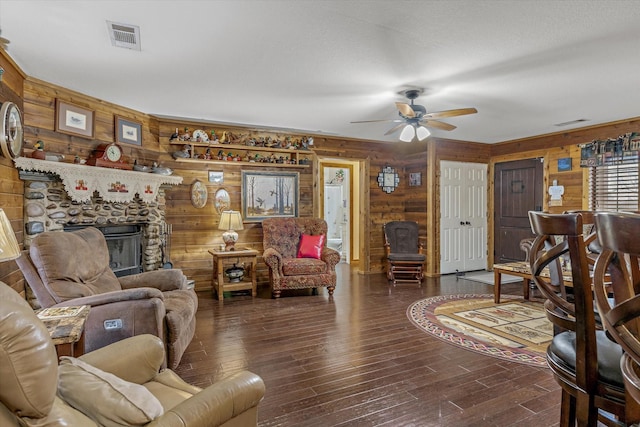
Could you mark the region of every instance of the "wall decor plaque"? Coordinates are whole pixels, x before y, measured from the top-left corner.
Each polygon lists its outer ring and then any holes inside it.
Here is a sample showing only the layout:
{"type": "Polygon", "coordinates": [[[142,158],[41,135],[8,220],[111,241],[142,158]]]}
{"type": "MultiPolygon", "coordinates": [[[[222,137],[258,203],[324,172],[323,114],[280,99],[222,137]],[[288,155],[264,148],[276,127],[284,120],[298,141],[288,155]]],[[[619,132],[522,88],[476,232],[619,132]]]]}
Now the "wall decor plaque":
{"type": "Polygon", "coordinates": [[[191,186],[191,201],[193,206],[197,208],[203,208],[206,204],[208,196],[208,192],[206,186],[203,182],[199,180],[195,180],[191,186]]]}

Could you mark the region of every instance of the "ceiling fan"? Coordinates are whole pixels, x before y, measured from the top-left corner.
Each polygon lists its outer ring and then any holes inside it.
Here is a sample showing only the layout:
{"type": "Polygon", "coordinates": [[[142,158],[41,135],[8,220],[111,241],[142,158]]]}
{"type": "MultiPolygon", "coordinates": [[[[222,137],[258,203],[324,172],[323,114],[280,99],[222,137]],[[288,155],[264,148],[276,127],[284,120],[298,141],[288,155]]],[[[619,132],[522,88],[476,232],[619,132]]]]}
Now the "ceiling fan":
{"type": "Polygon", "coordinates": [[[476,108],[468,108],[456,109],[427,113],[426,108],[421,105],[414,104],[414,100],[423,92],[419,89],[405,90],[404,95],[412,102],[409,104],[401,102],[396,102],[396,106],[399,112],[401,119],[389,120],[383,120],[354,121],[350,123],[394,122],[398,124],[386,132],[385,135],[391,134],[403,128],[399,138],[401,141],[410,142],[417,136],[420,141],[426,139],[430,134],[428,127],[449,131],[457,127],[452,125],[435,119],[458,116],[477,113],[476,108]]]}

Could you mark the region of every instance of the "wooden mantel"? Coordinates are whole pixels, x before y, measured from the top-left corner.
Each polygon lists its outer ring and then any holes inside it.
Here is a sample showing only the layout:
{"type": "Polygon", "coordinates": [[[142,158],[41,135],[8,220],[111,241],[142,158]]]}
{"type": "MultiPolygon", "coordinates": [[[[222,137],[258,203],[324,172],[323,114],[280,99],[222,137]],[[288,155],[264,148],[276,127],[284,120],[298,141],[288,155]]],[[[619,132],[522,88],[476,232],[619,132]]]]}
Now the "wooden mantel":
{"type": "Polygon", "coordinates": [[[157,197],[159,187],[164,184],[177,185],[182,183],[183,177],[107,168],[36,159],[23,157],[19,157],[14,160],[16,167],[24,171],[34,171],[53,174],[59,176],[70,198],[77,202],[88,202],[96,191],[107,202],[125,203],[133,200],[137,194],[145,203],[153,202],[157,197]]]}

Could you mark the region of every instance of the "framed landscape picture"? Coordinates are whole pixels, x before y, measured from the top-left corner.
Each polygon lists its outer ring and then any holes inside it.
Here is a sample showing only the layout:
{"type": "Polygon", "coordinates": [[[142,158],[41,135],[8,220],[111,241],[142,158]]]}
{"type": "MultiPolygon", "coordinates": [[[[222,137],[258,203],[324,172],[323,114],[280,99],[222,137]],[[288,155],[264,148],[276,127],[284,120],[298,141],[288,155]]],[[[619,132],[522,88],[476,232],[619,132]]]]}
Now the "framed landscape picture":
{"type": "Polygon", "coordinates": [[[246,222],[257,222],[269,217],[297,217],[299,200],[299,172],[258,172],[242,171],[242,216],[246,222]]]}
{"type": "Polygon", "coordinates": [[[90,110],[56,98],[56,110],[55,131],[63,133],[93,139],[94,135],[95,112],[90,110]]]}

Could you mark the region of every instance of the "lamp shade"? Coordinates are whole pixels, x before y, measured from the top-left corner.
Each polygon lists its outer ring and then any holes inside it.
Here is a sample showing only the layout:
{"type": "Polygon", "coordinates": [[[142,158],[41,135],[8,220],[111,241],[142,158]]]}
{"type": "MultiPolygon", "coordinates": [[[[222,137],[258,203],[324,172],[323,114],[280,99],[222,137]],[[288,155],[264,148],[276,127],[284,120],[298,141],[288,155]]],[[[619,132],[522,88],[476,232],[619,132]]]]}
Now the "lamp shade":
{"type": "Polygon", "coordinates": [[[21,254],[19,245],[17,241],[9,220],[4,211],[0,208],[0,262],[11,260],[18,258],[21,254]]]}
{"type": "Polygon", "coordinates": [[[415,131],[414,127],[410,124],[407,124],[403,129],[399,137],[400,140],[404,142],[411,142],[413,139],[415,135],[415,131]]]}
{"type": "Polygon", "coordinates": [[[242,230],[243,228],[242,217],[239,211],[222,211],[220,221],[218,229],[223,230],[242,230]]]}

